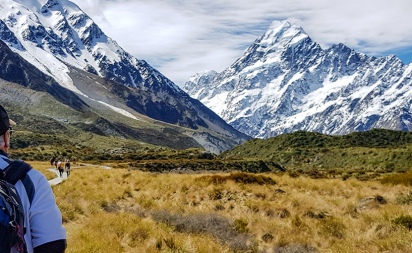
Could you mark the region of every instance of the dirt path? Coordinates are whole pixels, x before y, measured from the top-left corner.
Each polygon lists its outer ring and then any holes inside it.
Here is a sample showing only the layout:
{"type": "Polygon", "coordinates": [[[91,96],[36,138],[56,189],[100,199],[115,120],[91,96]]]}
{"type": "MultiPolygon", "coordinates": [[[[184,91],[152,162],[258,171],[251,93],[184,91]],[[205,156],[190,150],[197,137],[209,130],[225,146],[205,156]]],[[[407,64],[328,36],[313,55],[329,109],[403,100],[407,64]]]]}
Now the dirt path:
{"type": "Polygon", "coordinates": [[[60,177],[58,170],[54,169],[55,168],[52,168],[48,169],[48,170],[55,173],[57,177],[53,179],[49,180],[49,184],[53,186],[54,185],[60,184],[62,181],[63,183],[63,181],[68,179],[67,176],[66,172],[63,173],[63,177],[60,177]]]}

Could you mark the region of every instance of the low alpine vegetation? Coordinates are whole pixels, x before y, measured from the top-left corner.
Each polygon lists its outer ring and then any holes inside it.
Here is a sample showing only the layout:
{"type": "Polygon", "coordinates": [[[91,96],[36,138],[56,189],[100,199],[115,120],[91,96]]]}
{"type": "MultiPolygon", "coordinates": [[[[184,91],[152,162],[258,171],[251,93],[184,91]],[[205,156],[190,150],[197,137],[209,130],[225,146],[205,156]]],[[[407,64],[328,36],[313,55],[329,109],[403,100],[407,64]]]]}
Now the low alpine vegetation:
{"type": "MultiPolygon", "coordinates": [[[[62,211],[65,226],[68,232],[68,252],[194,252],[262,252],[408,252],[412,238],[411,221],[412,206],[409,201],[410,190],[408,186],[401,184],[383,184],[377,180],[362,181],[352,177],[344,181],[340,178],[313,178],[303,175],[292,177],[287,173],[274,172],[258,173],[231,172],[173,173],[153,173],[120,166],[109,170],[102,167],[74,163],[70,179],[53,187],[58,204],[62,211]]],[[[46,172],[49,164],[36,162],[32,164],[46,172]]]]}

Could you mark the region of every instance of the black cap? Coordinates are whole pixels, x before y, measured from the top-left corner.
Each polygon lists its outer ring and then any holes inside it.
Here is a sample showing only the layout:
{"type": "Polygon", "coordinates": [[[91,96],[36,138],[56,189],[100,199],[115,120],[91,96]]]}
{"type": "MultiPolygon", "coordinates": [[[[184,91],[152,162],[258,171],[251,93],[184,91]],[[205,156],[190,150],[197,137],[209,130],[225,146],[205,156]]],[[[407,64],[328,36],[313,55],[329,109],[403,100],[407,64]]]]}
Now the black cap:
{"type": "Polygon", "coordinates": [[[9,128],[10,128],[10,125],[15,125],[15,122],[10,119],[7,113],[4,108],[0,105],[0,135],[4,135],[9,128]]]}

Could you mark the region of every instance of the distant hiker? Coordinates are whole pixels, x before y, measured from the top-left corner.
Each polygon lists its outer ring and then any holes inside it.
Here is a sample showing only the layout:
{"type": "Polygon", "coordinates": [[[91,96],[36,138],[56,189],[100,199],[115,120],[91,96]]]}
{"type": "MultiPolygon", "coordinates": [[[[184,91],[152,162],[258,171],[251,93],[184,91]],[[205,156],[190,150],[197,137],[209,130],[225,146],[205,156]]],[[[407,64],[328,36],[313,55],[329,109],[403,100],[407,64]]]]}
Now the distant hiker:
{"type": "Polygon", "coordinates": [[[12,222],[7,222],[3,223],[5,219],[0,219],[0,252],[12,252],[43,253],[47,252],[60,253],[64,253],[66,248],[66,231],[62,224],[62,217],[49,183],[44,175],[38,171],[34,169],[28,164],[20,160],[11,160],[8,156],[12,131],[10,125],[15,125],[14,121],[10,120],[7,113],[0,104],[0,174],[2,179],[12,183],[8,186],[14,185],[18,198],[22,201],[19,203],[14,201],[13,205],[16,209],[1,208],[0,215],[12,222]],[[18,222],[15,216],[6,216],[10,213],[21,213],[22,223],[18,222]],[[12,244],[7,238],[17,234],[15,244],[12,244]]]}
{"type": "Polygon", "coordinates": [[[50,160],[50,166],[55,166],[55,163],[56,157],[52,157],[50,160]]]}
{"type": "Polygon", "coordinates": [[[70,173],[70,161],[67,159],[65,163],[65,170],[67,175],[67,179],[69,177],[70,173]]]}
{"type": "Polygon", "coordinates": [[[59,160],[57,163],[57,165],[60,177],[63,177],[64,167],[64,166],[63,162],[59,160]]]}

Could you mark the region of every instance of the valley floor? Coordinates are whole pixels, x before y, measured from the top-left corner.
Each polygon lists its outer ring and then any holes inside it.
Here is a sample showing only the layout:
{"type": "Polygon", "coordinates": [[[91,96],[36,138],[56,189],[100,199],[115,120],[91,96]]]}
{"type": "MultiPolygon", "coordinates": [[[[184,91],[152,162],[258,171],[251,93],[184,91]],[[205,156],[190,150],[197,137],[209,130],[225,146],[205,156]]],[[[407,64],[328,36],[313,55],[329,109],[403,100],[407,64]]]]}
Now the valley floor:
{"type": "MultiPolygon", "coordinates": [[[[408,252],[412,246],[412,193],[409,186],[383,184],[376,180],[362,181],[352,178],[347,180],[337,179],[313,179],[301,176],[293,178],[285,173],[263,173],[259,174],[239,173],[207,173],[199,174],[153,173],[131,170],[120,164],[109,170],[88,166],[82,166],[72,170],[70,179],[53,187],[57,202],[62,212],[64,223],[68,233],[68,252],[237,252],[408,252]]],[[[48,164],[34,161],[32,165],[47,173],[48,164]]]]}

